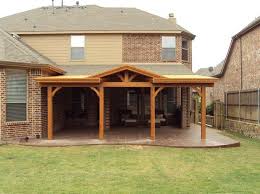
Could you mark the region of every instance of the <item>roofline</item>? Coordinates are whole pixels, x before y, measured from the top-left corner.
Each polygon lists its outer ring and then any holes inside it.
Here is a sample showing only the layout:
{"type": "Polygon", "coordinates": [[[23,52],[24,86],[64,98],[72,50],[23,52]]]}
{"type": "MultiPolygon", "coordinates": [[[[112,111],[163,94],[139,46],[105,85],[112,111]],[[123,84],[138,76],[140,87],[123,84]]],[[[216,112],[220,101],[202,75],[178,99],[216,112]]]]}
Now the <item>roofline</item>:
{"type": "Polygon", "coordinates": [[[240,37],[248,32],[252,30],[259,25],[260,25],[260,15],[258,18],[249,25],[243,29],[231,38],[234,38],[235,39],[240,37]]]}
{"type": "Polygon", "coordinates": [[[77,30],[70,30],[68,31],[11,31],[9,32],[15,33],[19,35],[23,35],[40,34],[123,34],[136,33],[140,33],[163,34],[184,34],[192,37],[196,37],[193,34],[179,30],[77,30]]]}
{"type": "Polygon", "coordinates": [[[19,68],[39,68],[52,72],[60,74],[64,74],[67,72],[62,69],[57,67],[56,67],[52,65],[46,64],[39,64],[29,63],[25,63],[9,61],[1,61],[0,59],[0,67],[4,67],[19,68]]]}
{"type": "Polygon", "coordinates": [[[223,66],[220,72],[220,73],[213,75],[215,77],[219,78],[223,76],[225,72],[227,67],[227,62],[228,64],[231,55],[232,49],[233,51],[235,41],[239,39],[244,35],[251,31],[260,25],[260,19],[257,20],[245,28],[243,29],[235,35],[233,36],[231,41],[230,44],[227,54],[225,58],[223,66]]]}

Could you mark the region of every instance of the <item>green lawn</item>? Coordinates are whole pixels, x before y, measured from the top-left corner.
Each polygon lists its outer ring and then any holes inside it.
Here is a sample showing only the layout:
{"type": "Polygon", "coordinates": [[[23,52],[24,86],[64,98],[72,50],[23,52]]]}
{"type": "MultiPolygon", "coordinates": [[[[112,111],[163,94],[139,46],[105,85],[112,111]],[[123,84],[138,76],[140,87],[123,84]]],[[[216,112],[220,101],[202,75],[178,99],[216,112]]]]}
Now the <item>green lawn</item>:
{"type": "Polygon", "coordinates": [[[156,147],[128,146],[90,146],[74,147],[52,148],[31,147],[8,145],[0,146],[0,193],[101,193],[260,193],[260,141],[247,138],[236,135],[228,134],[228,135],[241,141],[241,147],[237,148],[211,149],[183,149],[156,147]]]}

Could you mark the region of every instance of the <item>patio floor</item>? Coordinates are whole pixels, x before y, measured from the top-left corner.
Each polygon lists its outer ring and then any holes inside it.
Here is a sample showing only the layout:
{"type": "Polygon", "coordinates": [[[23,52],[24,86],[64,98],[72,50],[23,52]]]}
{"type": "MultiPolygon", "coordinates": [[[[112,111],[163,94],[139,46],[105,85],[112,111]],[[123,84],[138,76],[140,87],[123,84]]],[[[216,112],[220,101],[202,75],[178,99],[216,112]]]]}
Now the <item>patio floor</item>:
{"type": "Polygon", "coordinates": [[[40,139],[31,139],[27,142],[19,142],[19,144],[27,145],[42,146],[63,146],[86,145],[115,145],[119,144],[124,145],[124,144],[135,145],[144,145],[165,146],[170,147],[193,148],[202,148],[225,147],[235,147],[240,146],[239,142],[228,137],[223,135],[220,131],[211,128],[207,128],[207,139],[203,141],[200,138],[200,125],[191,124],[191,127],[188,129],[181,129],[165,126],[156,129],[156,141],[150,141],[149,136],[150,129],[142,127],[116,127],[109,130],[105,131],[105,140],[98,140],[98,129],[77,129],[65,130],[58,132],[54,135],[54,140],[40,139]]]}

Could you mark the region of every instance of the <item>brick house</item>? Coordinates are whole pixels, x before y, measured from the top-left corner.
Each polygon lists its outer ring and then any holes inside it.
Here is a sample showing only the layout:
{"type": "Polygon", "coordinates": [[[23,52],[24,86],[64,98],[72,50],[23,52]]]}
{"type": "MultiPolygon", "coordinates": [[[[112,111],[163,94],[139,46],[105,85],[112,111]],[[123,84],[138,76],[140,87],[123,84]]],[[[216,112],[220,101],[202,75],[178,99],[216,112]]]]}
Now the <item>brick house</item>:
{"type": "Polygon", "coordinates": [[[203,105],[201,131],[201,138],[206,139],[205,122],[205,87],[212,87],[216,78],[194,75],[191,70],[192,66],[192,40],[196,37],[177,23],[172,13],[168,20],[134,8],[105,8],[94,5],[78,6],[43,7],[5,17],[0,19],[0,47],[0,60],[1,106],[0,135],[1,139],[8,139],[30,137],[53,139],[58,131],[66,129],[71,130],[78,127],[87,128],[96,128],[99,139],[104,139],[105,130],[112,130],[114,126],[121,125],[146,125],[150,126],[150,139],[155,139],[156,126],[165,125],[180,125],[182,129],[189,127],[190,108],[190,88],[193,87],[201,93],[203,105]]]}
{"type": "Polygon", "coordinates": [[[215,67],[210,72],[208,68],[203,68],[197,71],[196,74],[203,75],[211,76],[219,78],[214,87],[209,90],[210,94],[206,94],[213,97],[212,100],[219,100],[223,102],[225,97],[225,92],[243,90],[255,89],[260,88],[260,17],[258,17],[233,37],[225,60],[215,67]]]}

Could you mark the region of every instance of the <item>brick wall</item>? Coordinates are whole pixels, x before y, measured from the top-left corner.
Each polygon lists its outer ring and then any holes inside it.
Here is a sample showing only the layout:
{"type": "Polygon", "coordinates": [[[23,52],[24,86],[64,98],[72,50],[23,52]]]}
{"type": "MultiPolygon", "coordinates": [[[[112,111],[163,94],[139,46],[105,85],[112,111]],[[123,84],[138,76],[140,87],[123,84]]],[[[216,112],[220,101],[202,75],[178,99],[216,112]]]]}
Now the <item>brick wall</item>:
{"type": "Polygon", "coordinates": [[[32,69],[28,70],[28,88],[27,95],[28,93],[27,114],[27,121],[17,122],[6,122],[6,78],[5,69],[2,69],[0,74],[1,80],[1,118],[1,139],[5,139],[22,138],[27,136],[33,138],[37,135],[42,136],[42,132],[45,127],[46,122],[44,120],[42,112],[42,108],[44,108],[44,102],[42,105],[43,96],[44,94],[38,83],[34,79],[34,78],[42,75],[42,71],[39,69],[32,69]]]}
{"type": "Polygon", "coordinates": [[[229,60],[227,64],[227,68],[225,74],[215,83],[214,88],[214,100],[219,100],[224,102],[224,93],[228,91],[235,91],[247,89],[254,89],[260,87],[260,65],[259,67],[260,61],[260,25],[259,27],[249,32],[241,37],[234,42],[234,46],[231,52],[229,60]]]}
{"type": "MultiPolygon", "coordinates": [[[[122,42],[123,40],[122,49],[123,49],[122,56],[123,63],[158,63],[165,62],[161,60],[161,35],[159,34],[124,34],[123,37],[122,42]]],[[[181,54],[182,41],[182,37],[179,35],[175,35],[176,37],[176,60],[173,62],[182,63],[181,54]]],[[[191,68],[192,54],[191,55],[192,49],[191,51],[192,44],[191,46],[191,41],[189,41],[189,61],[184,63],[190,68],[191,68]]]]}
{"type": "Polygon", "coordinates": [[[182,106],[181,104],[182,110],[182,122],[181,124],[182,128],[186,128],[190,126],[190,88],[186,87],[182,87],[181,90],[181,102],[182,106]]]}

